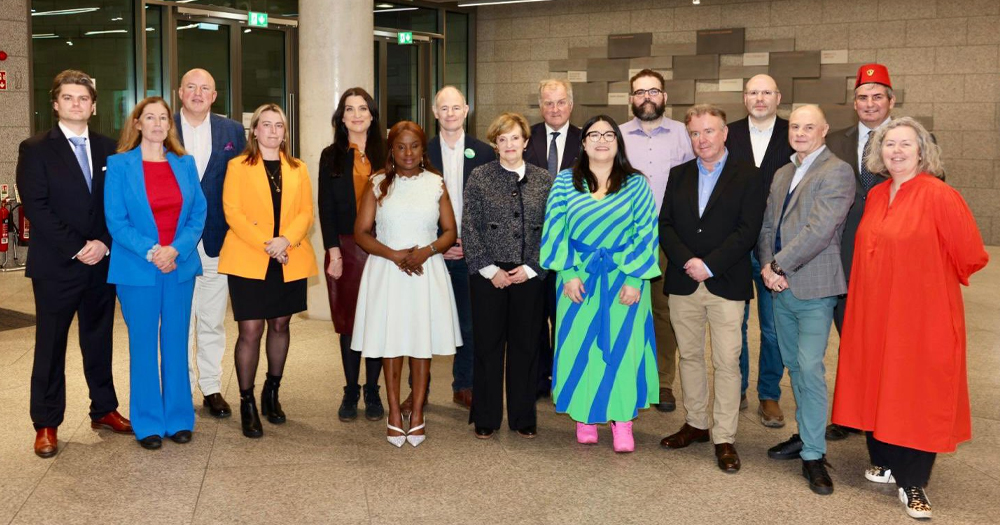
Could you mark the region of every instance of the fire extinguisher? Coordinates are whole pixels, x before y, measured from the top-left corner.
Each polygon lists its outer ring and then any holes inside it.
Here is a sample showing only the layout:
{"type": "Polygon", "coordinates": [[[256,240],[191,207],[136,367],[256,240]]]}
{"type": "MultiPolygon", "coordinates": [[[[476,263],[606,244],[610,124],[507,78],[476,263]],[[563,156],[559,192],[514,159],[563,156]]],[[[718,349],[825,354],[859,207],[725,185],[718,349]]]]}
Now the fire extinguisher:
{"type": "Polygon", "coordinates": [[[28,246],[30,238],[30,223],[26,216],[25,211],[19,193],[17,185],[13,184],[13,191],[15,203],[15,207],[12,211],[16,210],[19,211],[17,224],[18,240],[18,244],[23,247],[28,246]]]}
{"type": "Polygon", "coordinates": [[[7,207],[7,201],[5,200],[0,207],[0,222],[3,226],[0,226],[0,252],[7,252],[9,248],[10,215],[10,212],[7,207]]]}

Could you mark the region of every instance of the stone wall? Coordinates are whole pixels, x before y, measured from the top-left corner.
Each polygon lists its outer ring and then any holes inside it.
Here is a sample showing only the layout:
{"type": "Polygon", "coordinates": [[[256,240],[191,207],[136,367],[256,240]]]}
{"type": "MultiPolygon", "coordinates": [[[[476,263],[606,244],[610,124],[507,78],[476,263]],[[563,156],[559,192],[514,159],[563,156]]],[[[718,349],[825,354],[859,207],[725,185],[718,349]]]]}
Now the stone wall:
{"type": "MultiPolygon", "coordinates": [[[[697,7],[688,0],[635,0],[620,3],[608,0],[559,0],[544,3],[478,8],[476,131],[481,138],[491,120],[502,111],[522,111],[532,122],[540,120],[537,104],[537,81],[547,77],[567,78],[566,64],[583,58],[605,58],[609,34],[652,32],[653,55],[693,55],[697,30],[744,27],[749,52],[756,46],[789,46],[788,51],[848,50],[848,64],[876,61],[887,65],[902,100],[893,114],[913,116],[931,124],[945,158],[949,182],[960,190],[975,214],[986,243],[1000,245],[1000,29],[1000,0],[788,0],[784,1],[704,0],[697,7]]],[[[573,121],[598,110],[607,110],[616,118],[630,118],[627,106],[584,106],[577,101],[573,121]]],[[[704,94],[718,90],[718,82],[698,81],[696,98],[706,100],[727,96],[704,94]]],[[[743,65],[741,55],[720,55],[720,68],[738,72],[743,65]]],[[[656,65],[670,79],[672,70],[656,65]]],[[[781,112],[787,114],[791,107],[784,103],[781,112]]],[[[623,88],[612,83],[609,91],[623,88]]]]}
{"type": "Polygon", "coordinates": [[[0,92],[0,184],[8,184],[12,191],[15,175],[18,146],[21,141],[30,135],[29,72],[29,51],[30,41],[27,0],[0,0],[0,51],[4,51],[8,56],[6,60],[0,62],[0,70],[6,71],[7,89],[0,92]]]}

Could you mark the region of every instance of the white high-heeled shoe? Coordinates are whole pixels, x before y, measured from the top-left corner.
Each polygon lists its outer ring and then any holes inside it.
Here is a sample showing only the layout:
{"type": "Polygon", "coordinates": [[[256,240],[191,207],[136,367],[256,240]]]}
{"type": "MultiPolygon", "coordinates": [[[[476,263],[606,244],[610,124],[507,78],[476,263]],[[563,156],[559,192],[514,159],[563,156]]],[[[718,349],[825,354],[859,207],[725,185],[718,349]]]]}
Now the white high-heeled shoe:
{"type": "Polygon", "coordinates": [[[419,435],[414,435],[413,432],[420,430],[425,428],[426,420],[425,422],[415,427],[409,429],[406,436],[406,441],[414,447],[416,447],[422,443],[426,439],[426,435],[423,434],[419,435]]]}
{"type": "Polygon", "coordinates": [[[391,436],[387,435],[386,438],[389,443],[398,448],[401,448],[404,442],[407,441],[407,436],[405,431],[401,429],[390,424],[387,417],[387,429],[401,433],[401,435],[397,436],[391,436]]]}

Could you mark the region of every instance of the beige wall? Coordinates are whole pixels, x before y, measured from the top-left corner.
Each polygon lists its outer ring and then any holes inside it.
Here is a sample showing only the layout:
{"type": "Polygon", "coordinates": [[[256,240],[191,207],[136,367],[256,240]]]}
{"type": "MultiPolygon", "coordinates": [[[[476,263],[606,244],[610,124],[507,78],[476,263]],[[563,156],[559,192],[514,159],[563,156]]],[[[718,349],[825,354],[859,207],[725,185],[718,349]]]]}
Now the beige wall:
{"type": "MultiPolygon", "coordinates": [[[[654,48],[662,44],[694,44],[698,29],[745,27],[747,41],[795,38],[795,50],[848,49],[850,62],[878,61],[889,67],[894,86],[903,90],[904,102],[894,114],[933,118],[933,129],[945,156],[949,182],[961,191],[976,216],[986,243],[1000,245],[1000,32],[1000,0],[794,0],[782,1],[702,0],[701,6],[693,6],[689,0],[559,0],[545,3],[479,8],[477,40],[477,133],[482,138],[489,123],[499,112],[509,110],[524,112],[533,122],[540,120],[537,108],[527,103],[537,91],[537,81],[548,76],[565,77],[566,73],[550,73],[548,60],[570,59],[570,48],[598,48],[606,46],[608,34],[652,32],[654,48]]],[[[722,65],[738,65],[739,56],[722,55],[722,65]]],[[[611,113],[616,117],[627,115],[624,106],[611,113]]],[[[699,82],[698,90],[712,90],[712,84],[699,82]]]]}
{"type": "Polygon", "coordinates": [[[28,32],[26,0],[0,0],[0,49],[9,55],[6,61],[0,61],[0,70],[5,70],[8,84],[6,91],[0,91],[0,184],[14,184],[18,144],[28,136],[30,128],[29,87],[29,68],[28,49],[30,37],[28,32]]]}

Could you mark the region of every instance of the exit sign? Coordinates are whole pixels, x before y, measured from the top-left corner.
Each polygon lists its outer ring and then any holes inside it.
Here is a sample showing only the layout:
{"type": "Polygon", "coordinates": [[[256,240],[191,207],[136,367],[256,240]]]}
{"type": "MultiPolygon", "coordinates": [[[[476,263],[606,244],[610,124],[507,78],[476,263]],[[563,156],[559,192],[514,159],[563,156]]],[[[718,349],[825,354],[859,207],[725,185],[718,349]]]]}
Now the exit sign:
{"type": "Polygon", "coordinates": [[[397,38],[398,44],[402,45],[406,45],[413,44],[413,36],[412,32],[405,31],[403,32],[399,32],[397,38]]]}
{"type": "Polygon", "coordinates": [[[268,27],[268,14],[266,13],[248,11],[248,25],[252,27],[257,27],[264,28],[268,27]]]}
{"type": "Polygon", "coordinates": [[[6,71],[2,70],[0,70],[0,91],[7,90],[7,88],[6,71]]]}

